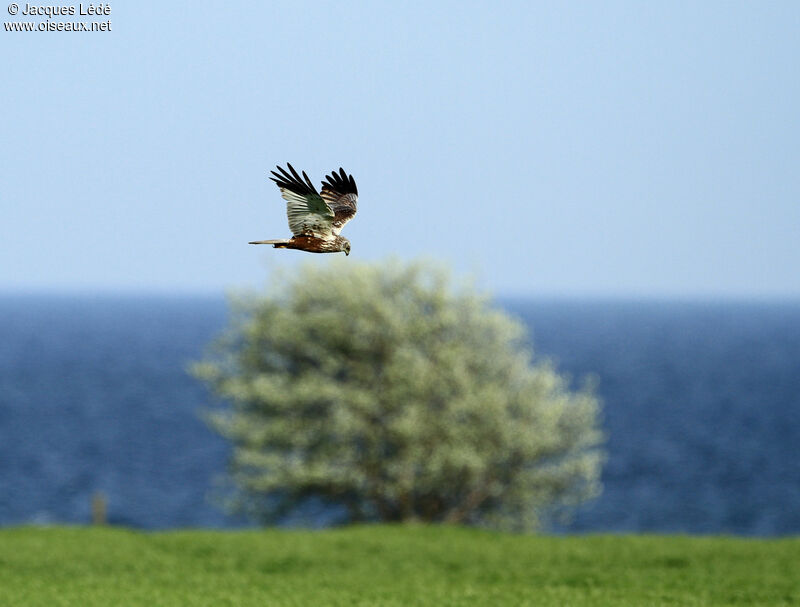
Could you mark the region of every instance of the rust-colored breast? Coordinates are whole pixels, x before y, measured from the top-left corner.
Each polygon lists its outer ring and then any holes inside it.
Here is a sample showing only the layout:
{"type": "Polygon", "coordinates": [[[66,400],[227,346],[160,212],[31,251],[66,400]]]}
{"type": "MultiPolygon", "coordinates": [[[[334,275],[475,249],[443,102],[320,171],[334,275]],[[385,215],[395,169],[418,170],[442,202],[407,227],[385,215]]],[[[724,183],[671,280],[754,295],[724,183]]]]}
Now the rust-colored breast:
{"type": "Polygon", "coordinates": [[[343,251],[342,246],[338,239],[332,240],[321,239],[313,236],[301,235],[292,238],[285,244],[278,248],[285,248],[294,249],[317,253],[330,253],[343,251]]]}

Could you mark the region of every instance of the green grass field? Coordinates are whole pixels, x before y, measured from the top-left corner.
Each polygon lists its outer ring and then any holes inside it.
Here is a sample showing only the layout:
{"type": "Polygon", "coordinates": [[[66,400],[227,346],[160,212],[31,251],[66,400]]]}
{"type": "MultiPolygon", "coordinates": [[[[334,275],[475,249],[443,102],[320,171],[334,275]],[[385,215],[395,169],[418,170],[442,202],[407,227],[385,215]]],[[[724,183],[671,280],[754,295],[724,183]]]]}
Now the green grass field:
{"type": "Polygon", "coordinates": [[[800,539],[764,540],[706,537],[648,536],[597,536],[575,537],[522,536],[448,527],[363,526],[315,532],[278,530],[234,532],[191,531],[146,533],[114,528],[13,528],[0,530],[0,606],[89,606],[140,605],[144,606],[245,605],[283,606],[542,605],[800,605],[800,539]]]}

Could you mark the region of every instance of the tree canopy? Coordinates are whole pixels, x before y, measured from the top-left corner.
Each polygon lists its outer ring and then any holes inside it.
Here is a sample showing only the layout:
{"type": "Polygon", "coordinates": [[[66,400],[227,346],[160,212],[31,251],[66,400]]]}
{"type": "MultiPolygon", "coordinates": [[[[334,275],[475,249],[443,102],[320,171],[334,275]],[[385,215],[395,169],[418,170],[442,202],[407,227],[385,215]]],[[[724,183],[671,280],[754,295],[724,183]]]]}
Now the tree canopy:
{"type": "Polygon", "coordinates": [[[535,530],[548,515],[571,507],[597,494],[602,459],[598,401],[589,385],[576,391],[547,361],[533,361],[524,327],[470,288],[454,286],[446,271],[422,262],[361,264],[349,262],[307,266],[281,279],[264,295],[252,295],[234,300],[232,325],[194,370],[227,405],[210,414],[211,426],[234,443],[229,472],[238,492],[238,503],[266,521],[275,521],[312,498],[342,508],[349,521],[435,521],[535,530]]]}

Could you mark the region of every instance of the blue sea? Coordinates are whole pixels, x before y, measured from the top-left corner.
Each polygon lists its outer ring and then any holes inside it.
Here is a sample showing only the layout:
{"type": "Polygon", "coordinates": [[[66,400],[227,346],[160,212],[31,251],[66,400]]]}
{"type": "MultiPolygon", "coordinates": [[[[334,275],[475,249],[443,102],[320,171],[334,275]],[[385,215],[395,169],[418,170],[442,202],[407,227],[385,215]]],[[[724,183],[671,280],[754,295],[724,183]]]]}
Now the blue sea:
{"type": "MultiPolygon", "coordinates": [[[[722,533],[765,536],[800,534],[800,303],[552,300],[516,300],[498,303],[529,326],[536,355],[551,360],[578,385],[587,376],[595,377],[602,402],[608,459],[604,471],[602,496],[581,508],[561,532],[659,532],[722,533]]],[[[229,446],[205,426],[200,413],[215,401],[186,371],[227,323],[227,308],[223,297],[107,296],[5,296],[0,297],[0,525],[31,523],[88,523],[91,498],[96,491],[107,495],[110,522],[145,529],[188,527],[236,527],[246,523],[227,515],[212,499],[225,472],[229,446]]]]}

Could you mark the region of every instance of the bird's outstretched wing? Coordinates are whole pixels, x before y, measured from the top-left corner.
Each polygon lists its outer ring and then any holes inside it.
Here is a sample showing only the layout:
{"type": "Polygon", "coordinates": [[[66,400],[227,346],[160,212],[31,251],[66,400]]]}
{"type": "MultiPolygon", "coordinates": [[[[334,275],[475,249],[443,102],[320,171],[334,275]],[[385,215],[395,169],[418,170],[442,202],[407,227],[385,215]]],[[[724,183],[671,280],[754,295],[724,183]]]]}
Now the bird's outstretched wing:
{"type": "Polygon", "coordinates": [[[287,216],[290,229],[295,236],[306,235],[312,235],[322,239],[330,239],[334,238],[333,227],[335,219],[335,214],[331,207],[316,190],[304,171],[301,178],[291,164],[287,164],[290,173],[278,166],[280,174],[273,171],[271,179],[278,185],[282,196],[287,202],[287,216]]]}
{"type": "Polygon", "coordinates": [[[321,196],[335,215],[332,224],[332,231],[334,235],[339,235],[343,226],[356,215],[358,191],[352,175],[347,175],[340,166],[339,172],[334,171],[322,181],[321,196]]]}

